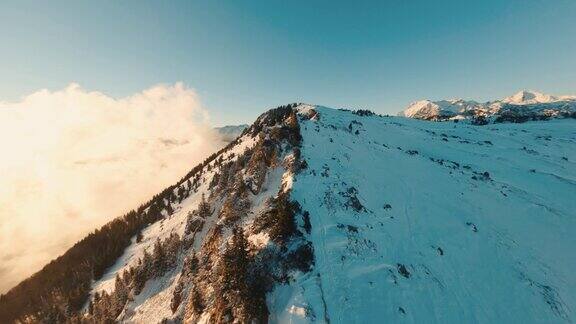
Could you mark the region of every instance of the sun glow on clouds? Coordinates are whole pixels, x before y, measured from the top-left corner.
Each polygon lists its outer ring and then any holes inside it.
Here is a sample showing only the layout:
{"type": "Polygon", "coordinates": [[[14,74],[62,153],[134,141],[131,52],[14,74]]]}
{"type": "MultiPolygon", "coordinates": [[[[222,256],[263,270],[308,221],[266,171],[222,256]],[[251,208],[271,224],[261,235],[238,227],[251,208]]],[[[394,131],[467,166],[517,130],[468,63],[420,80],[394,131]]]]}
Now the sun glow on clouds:
{"type": "Polygon", "coordinates": [[[125,98],[115,99],[102,93],[86,91],[75,83],[59,91],[41,90],[13,103],[0,102],[0,249],[0,294],[33,273],[91,231],[117,216],[137,206],[182,176],[195,165],[224,144],[208,123],[208,115],[193,90],[178,82],[172,86],[159,85],[125,98]]]}

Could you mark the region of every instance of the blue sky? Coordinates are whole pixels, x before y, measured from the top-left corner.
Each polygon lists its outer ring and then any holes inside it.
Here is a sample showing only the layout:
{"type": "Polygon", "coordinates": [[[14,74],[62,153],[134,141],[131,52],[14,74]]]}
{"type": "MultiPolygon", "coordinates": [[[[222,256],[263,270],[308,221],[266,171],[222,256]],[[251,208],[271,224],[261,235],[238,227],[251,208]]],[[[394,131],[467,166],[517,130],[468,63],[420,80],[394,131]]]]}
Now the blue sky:
{"type": "Polygon", "coordinates": [[[481,100],[503,97],[524,88],[557,94],[575,94],[576,87],[576,1],[296,1],[23,1],[2,1],[0,7],[0,101],[15,100],[41,88],[60,89],[74,81],[89,90],[97,90],[116,97],[126,96],[156,84],[180,81],[196,89],[210,111],[215,124],[250,122],[265,109],[289,102],[300,101],[338,107],[367,108],[383,113],[395,113],[412,101],[425,98],[436,99],[459,97],[481,100]]]}

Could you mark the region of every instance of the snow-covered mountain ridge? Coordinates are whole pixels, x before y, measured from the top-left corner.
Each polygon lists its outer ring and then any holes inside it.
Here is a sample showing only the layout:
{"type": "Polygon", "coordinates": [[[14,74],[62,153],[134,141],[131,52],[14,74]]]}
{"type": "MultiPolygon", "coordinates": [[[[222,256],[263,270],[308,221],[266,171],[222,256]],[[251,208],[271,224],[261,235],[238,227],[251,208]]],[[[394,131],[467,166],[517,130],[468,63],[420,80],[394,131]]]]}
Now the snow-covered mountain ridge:
{"type": "Polygon", "coordinates": [[[470,120],[476,124],[486,124],[492,122],[524,122],[530,120],[544,120],[552,118],[576,118],[576,96],[554,96],[532,91],[521,91],[511,96],[500,100],[483,103],[458,99],[436,101],[424,100],[413,102],[403,111],[399,113],[400,116],[419,119],[440,121],[447,120],[470,120]]]}
{"type": "Polygon", "coordinates": [[[576,121],[572,119],[476,126],[465,123],[434,123],[413,119],[377,116],[365,111],[352,112],[310,105],[287,105],[265,113],[235,141],[197,167],[176,184],[136,211],[136,217],[154,216],[130,241],[119,258],[89,284],[89,297],[78,312],[67,304],[65,296],[53,299],[52,306],[22,317],[27,321],[58,321],[149,323],[213,323],[234,322],[309,323],[313,322],[350,323],[383,322],[404,323],[483,323],[506,322],[553,323],[574,322],[576,305],[576,258],[572,257],[576,241],[576,200],[576,121]]]}

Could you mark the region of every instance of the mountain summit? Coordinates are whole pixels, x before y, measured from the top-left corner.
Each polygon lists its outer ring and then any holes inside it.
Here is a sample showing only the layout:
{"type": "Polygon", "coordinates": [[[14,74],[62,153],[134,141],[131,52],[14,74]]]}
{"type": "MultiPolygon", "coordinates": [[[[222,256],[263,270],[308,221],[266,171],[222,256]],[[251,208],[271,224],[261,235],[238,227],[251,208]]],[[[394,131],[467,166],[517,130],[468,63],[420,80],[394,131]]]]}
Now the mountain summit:
{"type": "Polygon", "coordinates": [[[513,95],[502,100],[502,102],[521,105],[543,103],[548,103],[558,101],[558,97],[553,96],[545,94],[539,92],[523,90],[513,95]]]}
{"type": "Polygon", "coordinates": [[[537,104],[544,103],[549,103],[561,101],[565,101],[576,100],[576,96],[556,96],[545,94],[539,92],[523,90],[513,95],[502,100],[502,102],[507,103],[520,105],[537,104]]]}
{"type": "Polygon", "coordinates": [[[224,149],[205,160],[177,182],[140,207],[91,234],[45,268],[0,298],[0,322],[173,323],[323,323],[405,322],[414,323],[573,322],[576,299],[575,217],[576,203],[576,143],[573,139],[574,119],[563,119],[521,124],[503,123],[480,127],[464,123],[436,123],[404,118],[379,116],[366,110],[350,111],[294,103],[266,112],[224,149]]]}

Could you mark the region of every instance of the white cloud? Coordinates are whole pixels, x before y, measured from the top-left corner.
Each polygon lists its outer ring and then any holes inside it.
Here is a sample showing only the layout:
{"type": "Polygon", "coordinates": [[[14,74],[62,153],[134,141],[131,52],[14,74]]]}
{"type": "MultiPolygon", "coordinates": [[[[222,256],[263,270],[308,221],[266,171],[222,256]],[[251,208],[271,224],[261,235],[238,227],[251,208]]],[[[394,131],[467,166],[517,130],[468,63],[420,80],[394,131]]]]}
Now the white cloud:
{"type": "Polygon", "coordinates": [[[177,180],[200,161],[223,145],[217,133],[208,125],[208,113],[201,105],[195,92],[180,83],[171,86],[159,85],[125,98],[115,99],[98,92],[89,92],[74,83],[60,91],[41,90],[13,103],[0,102],[0,294],[38,270],[50,260],[62,253],[74,243],[91,231],[143,202],[177,180]]]}

